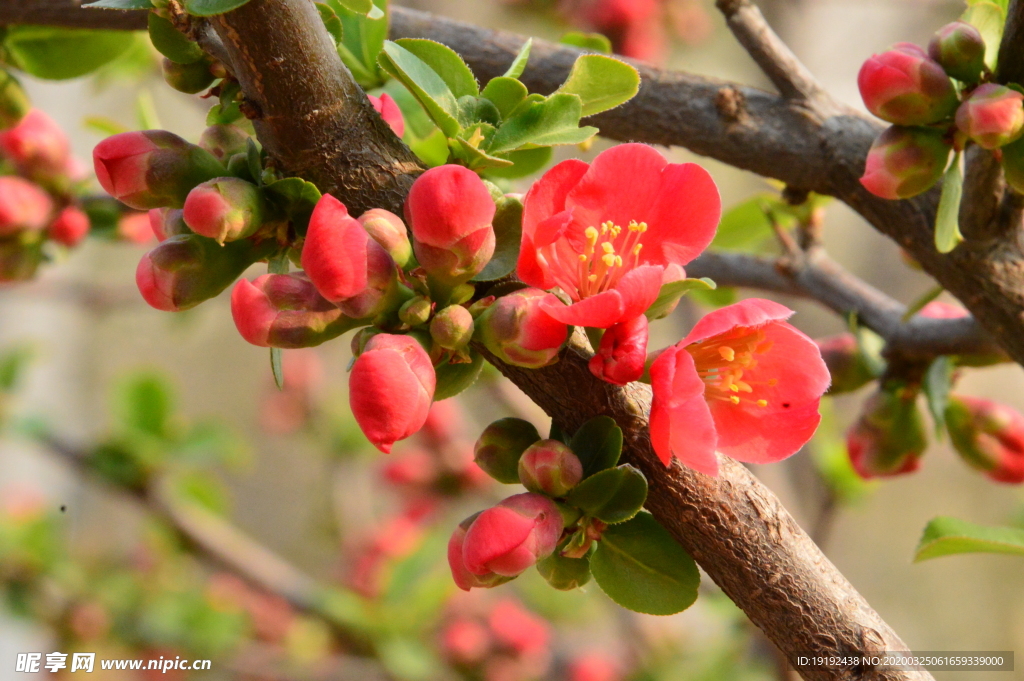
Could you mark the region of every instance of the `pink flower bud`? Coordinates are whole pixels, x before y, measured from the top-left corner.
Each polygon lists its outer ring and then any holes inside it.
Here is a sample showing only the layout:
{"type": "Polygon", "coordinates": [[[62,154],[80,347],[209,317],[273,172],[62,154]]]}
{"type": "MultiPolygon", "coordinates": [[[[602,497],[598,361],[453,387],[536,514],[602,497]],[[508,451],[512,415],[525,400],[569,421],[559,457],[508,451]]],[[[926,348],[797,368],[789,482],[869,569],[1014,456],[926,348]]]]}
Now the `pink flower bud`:
{"type": "Polygon", "coordinates": [[[447,549],[447,555],[454,582],[461,590],[468,591],[472,588],[491,588],[510,581],[513,577],[501,575],[491,572],[480,574],[471,573],[466,566],[464,558],[464,550],[465,540],[469,529],[482,513],[481,512],[467,518],[460,523],[451,536],[447,549]]]}
{"type": "Polygon", "coordinates": [[[474,321],[470,312],[464,307],[460,305],[453,305],[445,308],[436,313],[430,324],[431,337],[438,346],[450,350],[459,350],[466,346],[472,338],[474,330],[474,321]]]}
{"type": "Polygon", "coordinates": [[[1024,483],[1024,416],[1009,406],[990,400],[965,396],[951,395],[945,414],[948,429],[952,443],[965,462],[971,466],[982,471],[991,479],[999,482],[1015,484],[1024,483]]]}
{"type": "Polygon", "coordinates": [[[396,136],[400,138],[404,135],[405,127],[404,118],[400,109],[394,99],[386,93],[382,93],[379,98],[372,95],[367,96],[376,111],[380,114],[382,119],[389,125],[396,136]]]}
{"type": "Polygon", "coordinates": [[[0,181],[0,237],[9,236],[24,230],[38,230],[45,227],[51,216],[53,205],[49,195],[36,185],[22,178],[15,176],[1,176],[0,181]]]}
{"type": "Polygon", "coordinates": [[[371,209],[360,216],[358,220],[373,239],[388,252],[399,267],[406,267],[412,259],[412,247],[405,224],[397,215],[383,209],[371,209]]]}
{"type": "Polygon", "coordinates": [[[885,388],[871,396],[865,404],[859,418],[847,433],[847,447],[851,462],[857,473],[864,478],[898,475],[915,471],[919,466],[919,458],[927,445],[923,422],[916,404],[917,390],[885,388]]]}
{"type": "Polygon", "coordinates": [[[192,233],[191,229],[185,223],[182,209],[162,208],[156,208],[148,211],[148,216],[150,227],[154,236],[161,242],[173,236],[192,233]]]}
{"type": "Polygon", "coordinates": [[[644,371],[647,354],[648,330],[648,321],[646,316],[641,314],[631,320],[613,325],[605,331],[595,354],[589,362],[589,369],[593,375],[607,382],[618,385],[625,385],[640,378],[644,371]]]}
{"type": "Polygon", "coordinates": [[[150,130],[124,133],[111,136],[100,142],[93,151],[94,167],[98,181],[111,196],[136,209],[147,209],[168,206],[180,209],[192,188],[205,181],[225,174],[225,168],[208,152],[167,131],[150,130]]]}
{"type": "Polygon", "coordinates": [[[207,127],[201,135],[199,141],[199,146],[206,150],[219,161],[226,164],[233,155],[247,152],[247,143],[250,137],[245,131],[235,125],[225,124],[218,124],[207,127]]]}
{"type": "Polygon", "coordinates": [[[470,279],[484,269],[494,252],[495,238],[492,223],[496,208],[489,191],[477,174],[463,166],[445,165],[428,170],[415,181],[405,203],[405,216],[413,234],[413,249],[420,264],[431,278],[449,289],[470,279]]]}
{"type": "MultiPolygon", "coordinates": [[[[152,230],[152,224],[147,212],[130,211],[121,215],[118,219],[115,232],[119,240],[141,245],[151,242],[155,236],[152,230]]],[[[192,234],[189,229],[187,233],[192,234]]]]}
{"type": "Polygon", "coordinates": [[[936,32],[928,44],[928,52],[930,57],[942,66],[948,75],[966,83],[977,83],[984,68],[985,43],[979,31],[969,23],[958,20],[945,25],[936,32]]]}
{"type": "Polygon", "coordinates": [[[832,380],[828,393],[832,395],[854,391],[876,378],[859,347],[856,337],[851,333],[842,333],[815,340],[832,380]]]}
{"type": "Polygon", "coordinates": [[[505,362],[529,368],[540,368],[556,361],[558,353],[568,336],[568,326],[554,319],[541,308],[544,300],[558,301],[556,297],[539,289],[526,288],[499,298],[483,312],[476,322],[476,338],[482,342],[489,351],[505,362]]]}
{"type": "Polygon", "coordinates": [[[874,195],[888,199],[911,198],[931,188],[941,177],[945,169],[952,146],[941,133],[930,129],[893,126],[886,130],[876,139],[868,153],[864,175],[860,180],[862,185],[874,195]]]}
{"type": "Polygon", "coordinates": [[[487,575],[492,573],[510,577],[516,576],[553,552],[562,533],[562,519],[557,507],[552,500],[538,494],[526,493],[509,497],[496,506],[482,512],[471,525],[466,534],[463,547],[463,558],[466,569],[474,575],[487,575]]]}
{"type": "Polygon", "coordinates": [[[419,326],[426,323],[430,318],[432,312],[433,306],[432,302],[427,298],[423,296],[415,296],[403,304],[399,311],[399,318],[401,322],[410,326],[419,326]]]}
{"type": "Polygon", "coordinates": [[[623,675],[619,663],[613,658],[601,652],[591,652],[573,659],[569,664],[568,673],[568,681],[621,681],[623,675]]]}
{"type": "Polygon", "coordinates": [[[68,247],[74,247],[85,237],[89,230],[90,224],[88,216],[81,210],[74,206],[67,206],[47,228],[49,238],[68,247]]]}
{"type": "Polygon", "coordinates": [[[424,425],[434,394],[436,379],[429,355],[413,337],[381,333],[374,336],[367,342],[363,351],[354,362],[349,379],[349,396],[352,413],[366,437],[382,452],[390,452],[393,443],[417,432],[424,425]]]}
{"type": "Polygon", "coordinates": [[[231,298],[232,315],[237,329],[244,339],[255,345],[265,347],[294,348],[312,347],[334,338],[351,328],[355,322],[342,314],[341,310],[321,296],[303,273],[263,275],[251,282],[242,278],[234,287],[231,298]]]}
{"type": "Polygon", "coordinates": [[[358,221],[349,215],[346,206],[329,194],[325,194],[318,203],[311,217],[301,257],[303,268],[323,296],[341,307],[347,316],[361,318],[375,315],[386,302],[387,295],[397,285],[397,268],[388,253],[372,238],[358,221]]]}
{"type": "Polygon", "coordinates": [[[968,99],[961,104],[956,113],[956,124],[960,131],[967,135],[980,146],[987,149],[993,149],[1004,146],[1018,139],[1024,132],[1024,94],[998,84],[988,83],[979,86],[973,91],[968,99]]]}
{"type": "Polygon", "coordinates": [[[23,172],[34,176],[63,174],[70,157],[69,144],[66,134],[47,114],[38,109],[32,109],[21,121],[18,125],[0,134],[0,152],[9,159],[23,172]]]}
{"type": "Polygon", "coordinates": [[[582,463],[569,447],[556,440],[541,440],[525,450],[519,460],[518,467],[519,480],[528,491],[555,497],[563,497],[583,479],[582,463]]]}
{"type": "Polygon", "coordinates": [[[890,51],[870,57],[862,67],[858,76],[858,85],[865,105],[869,111],[880,118],[898,125],[914,126],[931,124],[952,116],[959,102],[952,83],[940,65],[934,61],[918,46],[907,43],[898,43],[890,51]]]}
{"type": "Polygon", "coordinates": [[[190,191],[184,204],[183,215],[186,224],[196,233],[213,239],[221,244],[246,238],[255,234],[263,224],[266,209],[261,193],[256,186],[239,178],[222,177],[204,182],[190,191]]]}
{"type": "Polygon", "coordinates": [[[18,125],[29,112],[31,107],[30,103],[22,87],[16,78],[5,70],[0,70],[0,130],[5,130],[18,125]]]}

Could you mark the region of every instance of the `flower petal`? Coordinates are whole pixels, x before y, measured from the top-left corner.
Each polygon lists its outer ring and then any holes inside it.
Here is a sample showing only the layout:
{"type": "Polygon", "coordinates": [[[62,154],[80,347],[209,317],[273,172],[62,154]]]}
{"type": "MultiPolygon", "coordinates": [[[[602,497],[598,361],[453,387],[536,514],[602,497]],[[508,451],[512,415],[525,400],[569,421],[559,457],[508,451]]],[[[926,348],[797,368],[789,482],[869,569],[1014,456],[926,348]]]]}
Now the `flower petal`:
{"type": "Polygon", "coordinates": [[[661,189],[661,171],[669,163],[657,150],[645,144],[621,144],[605,151],[597,156],[586,173],[569,193],[565,201],[565,208],[574,209],[574,221],[583,228],[599,225],[608,220],[624,227],[632,220],[639,222],[648,220],[653,214],[652,209],[658,202],[661,189]]]}
{"type": "Polygon", "coordinates": [[[683,464],[693,469],[712,476],[717,476],[718,465],[715,453],[717,439],[714,421],[704,397],[704,384],[698,375],[692,358],[681,344],[665,350],[651,366],[653,397],[649,427],[652,445],[662,462],[669,466],[673,455],[683,464]]]}
{"type": "Polygon", "coordinates": [[[565,324],[597,328],[607,328],[617,323],[623,316],[624,304],[622,295],[618,291],[613,289],[587,298],[567,306],[554,297],[546,299],[540,303],[541,309],[553,318],[565,324]]]}
{"type": "Polygon", "coordinates": [[[553,166],[534,184],[524,197],[523,234],[532,236],[537,225],[550,216],[565,210],[566,196],[585,174],[590,166],[586,163],[577,159],[570,159],[553,166]]]}
{"type": "Polygon", "coordinates": [[[654,265],[643,265],[626,273],[614,288],[622,295],[623,305],[623,310],[620,322],[624,322],[644,314],[649,307],[655,302],[660,292],[663,276],[663,267],[654,265]]]}
{"type": "Polygon", "coordinates": [[[682,342],[683,346],[698,342],[729,331],[736,327],[758,327],[770,321],[787,319],[795,312],[773,301],[755,298],[751,298],[710,312],[698,321],[682,342]]]}
{"type": "Polygon", "coordinates": [[[714,236],[721,217],[721,201],[717,186],[707,171],[702,167],[693,163],[670,164],[662,170],[660,189],[647,221],[648,231],[642,240],[644,244],[643,261],[663,265],[671,263],[684,265],[692,260],[710,244],[714,236]]]}

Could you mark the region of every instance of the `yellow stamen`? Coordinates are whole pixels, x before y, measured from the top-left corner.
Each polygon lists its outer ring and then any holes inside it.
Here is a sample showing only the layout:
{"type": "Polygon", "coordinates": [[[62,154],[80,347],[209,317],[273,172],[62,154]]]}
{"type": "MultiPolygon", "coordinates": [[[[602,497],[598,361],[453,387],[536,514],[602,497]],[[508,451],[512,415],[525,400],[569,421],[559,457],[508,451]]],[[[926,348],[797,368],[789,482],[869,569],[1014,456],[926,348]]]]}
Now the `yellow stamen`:
{"type": "Polygon", "coordinates": [[[760,399],[756,402],[759,407],[766,407],[768,404],[767,400],[761,399],[760,399]]]}
{"type": "Polygon", "coordinates": [[[740,398],[734,395],[729,397],[729,401],[736,405],[740,404],[740,398]]]}
{"type": "Polygon", "coordinates": [[[732,362],[735,358],[735,353],[734,349],[728,346],[723,346],[718,349],[719,354],[727,361],[732,362]]]}
{"type": "Polygon", "coordinates": [[[608,267],[613,267],[616,263],[616,256],[609,253],[601,257],[601,261],[608,267]]]}

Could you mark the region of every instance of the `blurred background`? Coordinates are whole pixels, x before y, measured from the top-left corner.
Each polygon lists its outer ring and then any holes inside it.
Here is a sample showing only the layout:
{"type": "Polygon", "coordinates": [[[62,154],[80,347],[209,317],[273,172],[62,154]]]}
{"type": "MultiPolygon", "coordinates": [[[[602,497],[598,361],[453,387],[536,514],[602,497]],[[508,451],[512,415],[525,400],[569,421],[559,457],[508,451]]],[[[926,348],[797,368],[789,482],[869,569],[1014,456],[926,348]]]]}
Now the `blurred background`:
{"type": "MultiPolygon", "coordinates": [[[[398,445],[389,459],[372,450],[348,415],[346,368],[351,356],[344,338],[310,350],[285,352],[285,390],[274,388],[266,350],[249,345],[235,332],[226,294],[190,312],[169,315],[147,307],[134,287],[134,268],[147,247],[145,232],[138,240],[88,240],[27,283],[0,285],[0,420],[0,575],[9,597],[0,612],[0,678],[31,678],[12,672],[17,652],[94,651],[101,657],[213,658],[213,670],[165,678],[240,679],[445,679],[614,681],[621,679],[786,679],[772,648],[706,577],[696,606],[668,619],[637,615],[612,604],[595,584],[567,593],[553,591],[533,572],[499,589],[462,594],[450,582],[443,545],[457,521],[511,493],[481,479],[468,460],[477,433],[494,418],[523,415],[545,432],[549,422],[523,395],[493,372],[440,410],[429,433],[398,445]],[[239,556],[266,566],[256,546],[270,551],[332,593],[332,605],[310,610],[248,585],[173,529],[158,506],[134,493],[148,461],[173,461],[169,495],[189,501],[247,540],[239,556]],[[83,473],[74,456],[104,447],[108,481],[83,473]]],[[[931,517],[949,515],[984,524],[1024,526],[1024,496],[1019,487],[995,484],[963,464],[945,441],[933,441],[918,472],[867,484],[843,469],[843,434],[872,388],[854,394],[825,401],[826,419],[814,443],[789,461],[755,470],[818,541],[827,555],[913,650],[1024,650],[1024,583],[1020,558],[980,554],[912,563],[920,533],[931,517]]],[[[583,3],[423,0],[397,4],[554,41],[569,30],[602,31],[626,54],[699,74],[769,87],[708,0],[663,0],[650,18],[599,24],[583,3]]],[[[864,59],[900,40],[924,44],[935,29],[962,13],[961,3],[940,1],[775,0],[759,3],[772,25],[837,99],[860,109],[855,76],[864,59]]],[[[94,77],[54,83],[25,78],[33,102],[67,131],[75,154],[85,160],[108,129],[141,127],[140,117],[194,141],[204,128],[208,101],[167,89],[144,35],[136,48],[94,77]]],[[[850,270],[908,305],[934,286],[930,278],[904,264],[896,247],[841,204],[829,203],[824,223],[828,251],[850,270]]],[[[1006,364],[964,372],[956,390],[1024,408],[1024,377],[1018,365],[1006,364]]],[[[714,175],[727,208],[774,188],[762,179],[673,148],[672,161],[699,161],[714,175]]],[[[653,348],[675,343],[708,307],[741,291],[684,303],[653,331],[653,348]]],[[[807,301],[778,299],[798,310],[793,323],[814,338],[844,330],[847,322],[807,301]]],[[[1013,672],[935,673],[936,679],[1009,679],[1013,672]]],[[[590,150],[560,149],[561,157],[591,158],[608,144],[599,140],[590,150]]],[[[96,672],[102,678],[138,678],[130,672],[96,672]]]]}

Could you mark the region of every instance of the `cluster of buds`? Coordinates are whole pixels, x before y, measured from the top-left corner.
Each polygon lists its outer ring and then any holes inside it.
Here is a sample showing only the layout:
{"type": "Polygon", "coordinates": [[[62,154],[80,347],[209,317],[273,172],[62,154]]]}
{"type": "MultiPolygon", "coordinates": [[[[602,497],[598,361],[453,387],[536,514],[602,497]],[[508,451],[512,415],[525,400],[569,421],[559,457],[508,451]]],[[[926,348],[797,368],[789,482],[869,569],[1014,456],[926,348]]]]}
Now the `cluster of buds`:
{"type": "Polygon", "coordinates": [[[855,391],[877,378],[876,370],[869,361],[864,350],[860,345],[855,335],[851,333],[842,333],[815,340],[831,377],[831,383],[827,394],[834,395],[855,391]]]}
{"type": "Polygon", "coordinates": [[[918,406],[919,388],[912,386],[890,384],[883,386],[867,400],[858,419],[847,432],[847,449],[854,470],[865,479],[911,473],[919,468],[920,458],[927,446],[927,439],[923,417],[918,406]]]}
{"type": "Polygon", "coordinates": [[[910,43],[899,43],[888,51],[868,59],[859,71],[858,84],[865,105],[871,113],[893,124],[876,139],[868,154],[862,183],[872,194],[889,199],[909,198],[928,190],[940,179],[948,163],[951,150],[961,151],[969,140],[987,150],[1007,149],[1008,153],[997,152],[1003,163],[1009,184],[1024,191],[1024,143],[1018,148],[1010,148],[1024,133],[1024,89],[990,82],[992,75],[984,62],[986,47],[979,30],[965,21],[955,21],[939,29],[931,39],[927,50],[910,43]]]}
{"type": "Polygon", "coordinates": [[[505,598],[493,603],[486,599],[464,597],[454,600],[438,636],[440,649],[446,661],[466,678],[483,679],[490,681],[529,681],[543,677],[550,665],[551,629],[544,619],[528,611],[517,601],[505,598]]]}

